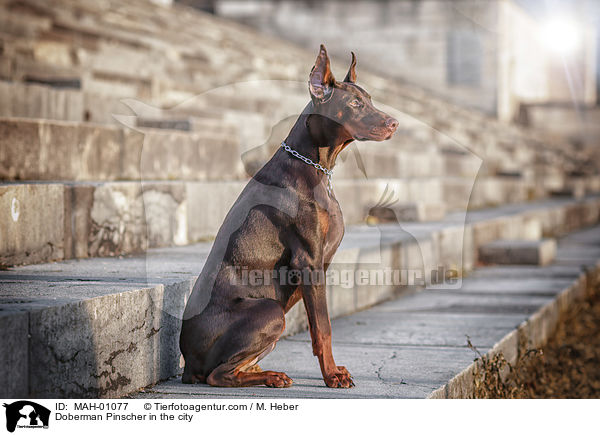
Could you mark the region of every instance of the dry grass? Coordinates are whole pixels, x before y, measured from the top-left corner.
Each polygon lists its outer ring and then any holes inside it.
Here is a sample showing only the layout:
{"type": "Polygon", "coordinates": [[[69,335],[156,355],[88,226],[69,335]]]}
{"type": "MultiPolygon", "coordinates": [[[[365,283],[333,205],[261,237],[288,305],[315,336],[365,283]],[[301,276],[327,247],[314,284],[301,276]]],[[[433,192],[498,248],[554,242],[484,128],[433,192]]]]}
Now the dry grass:
{"type": "Polygon", "coordinates": [[[554,335],[542,349],[527,349],[522,343],[519,359],[512,365],[500,354],[490,357],[480,354],[468,339],[468,344],[479,356],[479,364],[474,373],[475,391],[475,398],[600,398],[600,288],[596,288],[585,301],[581,302],[564,315],[554,335]]]}

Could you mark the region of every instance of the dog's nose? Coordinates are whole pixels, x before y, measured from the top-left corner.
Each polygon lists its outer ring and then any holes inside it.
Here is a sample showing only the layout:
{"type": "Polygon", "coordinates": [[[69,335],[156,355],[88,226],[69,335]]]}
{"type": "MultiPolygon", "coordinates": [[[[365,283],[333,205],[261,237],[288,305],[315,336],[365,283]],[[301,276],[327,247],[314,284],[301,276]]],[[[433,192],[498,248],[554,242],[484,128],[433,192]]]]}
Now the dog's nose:
{"type": "Polygon", "coordinates": [[[387,128],[388,128],[395,131],[397,128],[399,123],[398,122],[395,118],[391,118],[391,117],[387,119],[385,123],[387,128]]]}

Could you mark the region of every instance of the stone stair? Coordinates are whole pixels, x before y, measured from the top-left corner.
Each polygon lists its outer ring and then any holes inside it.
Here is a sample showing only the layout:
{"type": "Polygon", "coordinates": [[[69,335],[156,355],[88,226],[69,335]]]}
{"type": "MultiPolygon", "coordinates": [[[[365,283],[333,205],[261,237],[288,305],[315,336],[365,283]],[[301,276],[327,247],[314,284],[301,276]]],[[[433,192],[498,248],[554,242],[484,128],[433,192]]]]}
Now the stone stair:
{"type": "MultiPolygon", "coordinates": [[[[139,253],[148,247],[176,246],[209,239],[215,235],[225,215],[247,180],[245,168],[239,157],[241,148],[239,137],[211,131],[207,133],[149,128],[131,128],[75,122],[0,117],[0,174],[5,182],[0,185],[2,209],[6,218],[1,228],[4,241],[0,255],[2,266],[66,259],[139,253]],[[211,198],[210,214],[205,211],[206,198],[211,198]],[[31,227],[38,228],[35,232],[26,231],[31,227]]],[[[334,178],[335,189],[348,225],[365,222],[373,208],[381,204],[384,194],[400,203],[394,214],[408,220],[439,220],[445,212],[528,200],[535,186],[515,177],[487,177],[474,183],[479,158],[468,156],[466,176],[454,176],[445,172],[435,152],[394,151],[390,148],[378,149],[378,144],[358,144],[356,148],[366,172],[376,174],[377,178],[362,178],[352,153],[339,163],[334,178]]]]}
{"type": "MultiPolygon", "coordinates": [[[[110,113],[123,113],[123,107],[113,101],[122,98],[138,98],[162,108],[176,106],[191,98],[196,100],[193,109],[202,113],[228,111],[237,112],[237,117],[264,116],[268,127],[293,111],[296,115],[306,101],[305,75],[315,55],[290,44],[262,36],[248,28],[177,5],[167,8],[139,0],[114,8],[112,3],[80,2],[62,0],[59,7],[53,7],[40,0],[26,0],[17,6],[8,0],[2,4],[6,16],[15,19],[23,27],[8,26],[2,35],[4,72],[2,78],[12,81],[8,86],[19,86],[37,70],[48,71],[57,76],[79,77],[80,84],[81,113],[77,119],[95,122],[114,122],[110,113]],[[110,9],[110,18],[102,14],[110,9]],[[240,66],[251,65],[251,71],[240,66]],[[261,84],[253,81],[267,80],[261,84]]],[[[567,174],[594,171],[593,157],[569,145],[514,126],[506,126],[475,111],[452,105],[417,87],[371,74],[361,66],[360,80],[374,97],[402,114],[401,131],[407,131],[412,139],[421,138],[420,143],[434,141],[436,135],[452,140],[484,160],[484,170],[490,174],[523,172],[527,166],[544,165],[549,161],[568,163],[562,172],[567,174]]],[[[33,104],[26,98],[24,104],[15,104],[27,111],[47,106],[51,112],[56,105],[33,104]]],[[[333,69],[345,71],[347,64],[336,61],[333,69]]],[[[544,177],[545,169],[535,170],[536,180],[544,177]]],[[[29,116],[21,111],[10,116],[29,116]]],[[[53,88],[51,92],[64,92],[53,88]]]]}
{"type": "MultiPolygon", "coordinates": [[[[210,242],[188,246],[148,250],[144,256],[119,258],[94,258],[16,267],[0,272],[0,322],[4,331],[0,347],[17,351],[3,352],[1,396],[9,397],[118,397],[180,373],[178,334],[185,301],[210,249],[210,242]]],[[[585,200],[556,200],[499,207],[494,209],[450,214],[442,222],[389,224],[370,227],[350,226],[330,270],[355,276],[385,269],[421,271],[422,284],[434,284],[449,271],[457,280],[441,288],[463,289],[460,277],[469,275],[477,263],[478,248],[493,239],[536,239],[543,235],[559,236],[599,222],[600,198],[593,197],[585,200]]],[[[390,282],[374,285],[346,282],[342,278],[328,287],[329,314],[334,318],[348,315],[419,288],[419,283],[390,282]]],[[[299,303],[286,316],[286,335],[306,328],[306,315],[299,303]]]]}
{"type": "Polygon", "coordinates": [[[353,375],[356,386],[351,389],[331,389],[324,386],[316,358],[312,355],[309,334],[304,332],[281,339],[274,350],[261,361],[261,367],[267,370],[285,371],[294,381],[292,388],[278,389],[260,387],[221,389],[202,384],[182,384],[180,375],[147,388],[128,397],[145,400],[160,399],[288,398],[353,398],[357,399],[390,398],[474,398],[477,389],[475,375],[482,372],[481,363],[474,360],[479,356],[466,344],[469,339],[478,351],[491,357],[498,354],[514,365],[520,352],[541,347],[545,344],[568,307],[585,297],[587,289],[599,284],[600,227],[596,226],[564,237],[559,241],[556,262],[547,266],[494,266],[479,268],[463,280],[460,288],[450,288],[446,285],[432,285],[426,289],[332,321],[333,350],[337,363],[345,365],[353,375]]]}
{"type": "MultiPolygon", "coordinates": [[[[37,0],[0,0],[0,270],[0,328],[12,332],[0,338],[0,397],[118,397],[180,373],[177,338],[183,304],[228,210],[250,177],[276,149],[307,102],[306,78],[316,54],[234,23],[178,5],[165,7],[147,1],[37,0]]],[[[334,171],[333,184],[349,229],[332,268],[355,271],[364,266],[420,270],[433,281],[428,271],[449,270],[461,277],[480,265],[479,247],[500,240],[539,242],[543,238],[555,238],[598,223],[600,180],[592,155],[520,127],[504,125],[478,112],[453,105],[417,87],[370,73],[367,67],[359,64],[359,82],[372,94],[377,105],[397,118],[401,126],[393,139],[382,143],[356,143],[346,149],[334,171]]],[[[349,289],[338,283],[328,290],[332,317],[347,315],[415,289],[407,285],[355,286],[349,289]]],[[[304,329],[306,318],[299,305],[288,316],[288,335],[304,329]]],[[[334,71],[339,77],[347,68],[347,60],[332,59],[334,71]]]]}

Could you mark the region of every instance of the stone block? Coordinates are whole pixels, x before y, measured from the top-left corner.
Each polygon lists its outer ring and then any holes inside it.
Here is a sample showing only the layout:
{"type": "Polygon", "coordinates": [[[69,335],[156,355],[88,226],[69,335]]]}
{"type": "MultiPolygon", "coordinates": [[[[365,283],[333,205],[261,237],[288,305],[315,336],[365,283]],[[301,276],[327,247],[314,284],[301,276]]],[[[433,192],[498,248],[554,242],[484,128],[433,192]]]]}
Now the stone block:
{"type": "Polygon", "coordinates": [[[361,250],[355,268],[348,267],[344,270],[346,274],[341,274],[342,288],[343,289],[339,290],[338,301],[341,300],[341,295],[346,294],[346,301],[345,308],[349,311],[339,310],[347,314],[358,309],[366,308],[384,300],[391,298],[400,286],[394,285],[393,281],[386,283],[385,270],[400,270],[400,261],[397,244],[390,245],[368,246],[361,250]],[[347,287],[348,282],[353,285],[354,290],[353,301],[350,300],[350,294],[347,287]]]}
{"type": "Polygon", "coordinates": [[[500,239],[513,240],[522,239],[523,225],[523,218],[521,214],[511,215],[503,216],[498,219],[500,228],[499,237],[500,239]]]}
{"type": "Polygon", "coordinates": [[[470,177],[475,178],[477,175],[481,167],[481,158],[474,155],[468,154],[447,153],[443,155],[445,175],[453,177],[470,177]]]}
{"type": "Polygon", "coordinates": [[[426,177],[438,177],[443,171],[441,157],[437,152],[431,152],[405,151],[386,146],[388,144],[366,144],[356,143],[339,156],[334,172],[338,178],[351,178],[358,179],[371,178],[395,178],[426,177]],[[366,173],[365,175],[358,166],[357,152],[366,173]]]}
{"type": "Polygon", "coordinates": [[[82,97],[82,118],[84,121],[102,124],[114,124],[115,122],[113,115],[131,115],[131,111],[119,100],[121,99],[109,94],[105,94],[85,92],[82,97]]]}
{"type": "Polygon", "coordinates": [[[135,180],[141,178],[151,180],[237,180],[246,178],[239,152],[239,144],[236,138],[211,137],[201,133],[168,132],[157,130],[147,130],[142,133],[130,129],[66,122],[17,119],[0,119],[0,178],[7,180],[50,180],[95,181],[135,180]]]}
{"type": "Polygon", "coordinates": [[[187,190],[184,183],[174,183],[143,183],[143,200],[144,212],[148,237],[148,247],[179,246],[188,244],[188,211],[187,190]]]}
{"type": "Polygon", "coordinates": [[[188,214],[188,237],[190,242],[204,240],[213,238],[221,226],[226,215],[245,186],[246,183],[240,182],[227,182],[213,183],[190,182],[186,184],[186,194],[188,202],[187,210],[188,214]]]}
{"type": "Polygon", "coordinates": [[[446,177],[443,182],[442,186],[443,196],[443,201],[446,203],[448,210],[454,210],[463,211],[468,209],[466,208],[475,208],[483,206],[476,201],[476,197],[472,195],[475,181],[474,179],[470,179],[455,177],[446,177]]]}
{"type": "Polygon", "coordinates": [[[61,89],[57,89],[46,86],[34,84],[27,84],[15,82],[2,82],[0,85],[0,94],[2,97],[2,103],[0,103],[0,116],[50,119],[72,121],[83,121],[83,94],[77,90],[61,89]]]}
{"type": "Polygon", "coordinates": [[[39,133],[39,124],[35,122],[9,119],[0,121],[0,179],[5,180],[15,180],[40,179],[42,172],[39,167],[40,163],[41,147],[39,133]]]}
{"type": "Polygon", "coordinates": [[[191,283],[187,281],[187,285],[173,286],[167,289],[162,285],[142,290],[119,293],[31,312],[31,334],[29,375],[31,380],[31,397],[46,398],[115,398],[164,378],[180,371],[179,362],[178,339],[183,309],[181,302],[189,292],[191,283]],[[169,301],[177,301],[178,307],[168,306],[169,301]],[[168,291],[178,293],[166,296],[168,291]]]}
{"type": "MultiPolygon", "coordinates": [[[[148,244],[148,237],[141,183],[102,183],[93,187],[91,203],[76,203],[76,207],[83,207],[78,212],[83,219],[89,219],[87,225],[87,234],[81,233],[84,239],[76,242],[87,247],[88,256],[112,256],[146,251],[148,244]]],[[[82,227],[86,226],[82,223],[82,227]]]]}
{"type": "Polygon", "coordinates": [[[186,190],[183,183],[158,182],[154,183],[124,182],[110,182],[106,183],[79,183],[67,185],[65,236],[69,257],[78,258],[122,255],[143,252],[149,247],[158,247],[183,245],[188,243],[187,207],[186,190]]]}
{"type": "Polygon", "coordinates": [[[0,266],[6,266],[44,262],[49,262],[63,259],[64,255],[64,187],[60,184],[8,184],[0,186],[0,212],[3,216],[0,220],[0,266]]]}
{"type": "Polygon", "coordinates": [[[28,364],[29,366],[29,315],[27,312],[13,311],[7,311],[4,307],[0,312],[0,345],[0,398],[19,398],[28,397],[29,391],[28,364]]]}
{"type": "Polygon", "coordinates": [[[155,130],[143,130],[144,136],[141,158],[141,179],[156,180],[194,180],[198,181],[215,180],[237,180],[246,178],[240,155],[239,143],[236,138],[210,137],[200,133],[169,132],[153,129],[155,130]]]}
{"type": "Polygon", "coordinates": [[[457,226],[455,227],[448,227],[439,231],[438,239],[439,255],[437,263],[437,267],[442,267],[445,273],[447,272],[451,273],[455,276],[460,276],[472,269],[474,261],[473,256],[473,241],[471,228],[466,226],[457,226]]]}
{"type": "Polygon", "coordinates": [[[121,176],[123,180],[141,180],[141,164],[142,152],[144,144],[144,134],[138,131],[126,128],[123,133],[123,146],[121,150],[122,156],[120,164],[121,172],[121,176]]]}
{"type": "Polygon", "coordinates": [[[143,252],[149,247],[183,245],[188,243],[188,232],[187,193],[184,183],[164,182],[148,183],[126,182],[113,182],[94,185],[91,201],[83,184],[78,192],[85,196],[86,201],[74,202],[79,218],[76,222],[76,229],[84,229],[77,233],[76,246],[87,245],[88,256],[109,256],[143,252]]]}
{"type": "MultiPolygon", "coordinates": [[[[387,208],[386,204],[395,201],[399,203],[413,203],[435,204],[430,208],[423,204],[422,216],[435,218],[441,212],[436,204],[442,204],[441,193],[441,179],[426,180],[420,179],[381,179],[365,180],[339,179],[334,177],[333,183],[335,195],[342,209],[345,223],[350,224],[364,223],[371,209],[380,207],[387,208]]],[[[399,221],[397,214],[394,218],[399,221]]]]}
{"type": "Polygon", "coordinates": [[[542,225],[539,219],[536,217],[528,216],[526,213],[522,218],[520,234],[519,238],[529,240],[538,240],[542,238],[543,234],[542,229],[542,225]]]}
{"type": "Polygon", "coordinates": [[[308,329],[308,321],[304,305],[301,300],[295,305],[286,313],[285,318],[286,325],[282,336],[290,336],[304,330],[308,329]]]}
{"type": "Polygon", "coordinates": [[[556,241],[553,239],[543,239],[538,241],[528,240],[499,240],[483,245],[479,247],[479,260],[484,263],[493,264],[525,264],[546,265],[553,261],[556,254],[556,241]]]}
{"type": "MultiPolygon", "coordinates": [[[[76,180],[102,181],[119,180],[124,179],[122,168],[135,163],[124,159],[125,155],[123,151],[124,145],[124,133],[122,129],[107,126],[103,127],[87,124],[80,124],[77,128],[77,135],[75,143],[70,151],[69,158],[64,160],[70,163],[69,179],[76,180]]],[[[60,137],[51,138],[44,144],[47,148],[49,156],[61,141],[60,137]]],[[[64,178],[66,174],[58,169],[53,170],[49,169],[49,177],[55,177],[64,178]]]]}
{"type": "Polygon", "coordinates": [[[351,313],[356,310],[357,296],[358,290],[353,280],[356,270],[361,266],[350,262],[330,264],[327,274],[329,278],[327,287],[328,295],[328,310],[331,317],[335,317],[351,313]]]}
{"type": "Polygon", "coordinates": [[[123,131],[117,128],[93,126],[67,122],[14,119],[2,119],[0,123],[0,153],[2,160],[0,167],[0,176],[7,180],[93,180],[104,181],[122,178],[121,167],[132,163],[124,161],[122,152],[123,140],[123,131]]]}
{"type": "Polygon", "coordinates": [[[491,219],[489,220],[484,220],[472,223],[471,225],[473,234],[473,242],[476,250],[478,247],[498,239],[500,238],[501,230],[501,219],[491,219]]]}
{"type": "Polygon", "coordinates": [[[95,187],[91,185],[80,185],[74,184],[65,186],[65,193],[64,220],[65,224],[64,241],[65,251],[64,255],[65,259],[76,258],[87,258],[90,254],[88,250],[89,241],[89,237],[92,225],[90,213],[93,205],[95,187]]]}

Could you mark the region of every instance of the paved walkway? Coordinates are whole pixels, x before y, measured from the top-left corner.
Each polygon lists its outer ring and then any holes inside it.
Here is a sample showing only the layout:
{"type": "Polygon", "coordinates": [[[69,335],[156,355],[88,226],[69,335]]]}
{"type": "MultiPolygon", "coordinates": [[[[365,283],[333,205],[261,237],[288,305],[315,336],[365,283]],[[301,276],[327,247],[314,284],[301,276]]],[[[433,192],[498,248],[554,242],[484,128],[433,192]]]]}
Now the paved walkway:
{"type": "Polygon", "coordinates": [[[335,361],[347,367],[354,376],[356,387],[348,390],[328,389],[323,383],[316,358],[312,356],[309,333],[303,332],[280,340],[276,349],[259,364],[265,369],[284,371],[295,381],[293,387],[286,389],[274,389],[263,387],[220,389],[201,384],[184,386],[179,377],[160,383],[133,396],[140,399],[159,398],[243,398],[254,397],[277,398],[425,398],[471,364],[476,356],[466,345],[467,335],[482,353],[488,350],[525,320],[571,285],[582,274],[582,266],[595,267],[600,256],[600,226],[574,233],[560,240],[556,261],[547,267],[521,266],[487,267],[478,269],[465,279],[461,289],[449,290],[435,287],[332,321],[335,361]]]}

